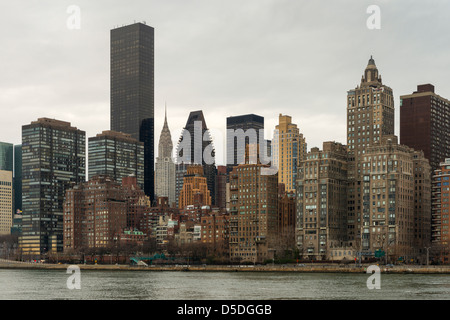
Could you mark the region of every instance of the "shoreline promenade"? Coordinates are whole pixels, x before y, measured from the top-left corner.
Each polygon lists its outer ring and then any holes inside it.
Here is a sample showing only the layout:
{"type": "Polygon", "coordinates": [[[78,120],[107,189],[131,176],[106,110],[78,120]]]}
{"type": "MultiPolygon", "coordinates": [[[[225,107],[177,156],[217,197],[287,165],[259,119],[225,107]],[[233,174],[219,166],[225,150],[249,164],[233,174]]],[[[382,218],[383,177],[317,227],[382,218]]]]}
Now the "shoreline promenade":
{"type": "MultiPolygon", "coordinates": [[[[372,264],[365,264],[361,266],[337,264],[336,265],[311,263],[313,264],[291,265],[157,265],[141,266],[133,265],[83,264],[74,264],[82,270],[113,271],[173,271],[212,272],[295,272],[306,273],[310,272],[315,273],[367,273],[367,268],[372,264]]],[[[379,265],[381,273],[406,274],[450,274],[450,266],[430,266],[408,265],[396,265],[392,267],[387,267],[384,265],[379,265]]],[[[29,269],[52,270],[66,270],[71,264],[57,264],[37,263],[13,261],[0,259],[0,269],[29,269]]]]}

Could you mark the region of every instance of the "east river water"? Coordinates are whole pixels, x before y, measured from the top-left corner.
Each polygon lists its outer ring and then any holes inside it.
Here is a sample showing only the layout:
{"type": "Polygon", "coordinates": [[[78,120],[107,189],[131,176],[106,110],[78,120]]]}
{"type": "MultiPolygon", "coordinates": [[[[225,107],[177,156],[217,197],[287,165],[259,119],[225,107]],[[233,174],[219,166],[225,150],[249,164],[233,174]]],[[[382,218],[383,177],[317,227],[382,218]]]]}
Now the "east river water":
{"type": "Polygon", "coordinates": [[[57,300],[61,299],[92,300],[140,300],[144,299],[159,300],[231,300],[235,299],[250,300],[278,299],[283,300],[299,299],[330,300],[397,300],[450,300],[450,275],[426,274],[380,274],[380,289],[368,289],[367,282],[370,274],[326,273],[242,272],[172,272],[158,271],[144,272],[122,271],[100,271],[82,270],[79,279],[80,289],[68,289],[68,280],[71,275],[64,270],[32,270],[0,269],[0,300],[57,300]]]}

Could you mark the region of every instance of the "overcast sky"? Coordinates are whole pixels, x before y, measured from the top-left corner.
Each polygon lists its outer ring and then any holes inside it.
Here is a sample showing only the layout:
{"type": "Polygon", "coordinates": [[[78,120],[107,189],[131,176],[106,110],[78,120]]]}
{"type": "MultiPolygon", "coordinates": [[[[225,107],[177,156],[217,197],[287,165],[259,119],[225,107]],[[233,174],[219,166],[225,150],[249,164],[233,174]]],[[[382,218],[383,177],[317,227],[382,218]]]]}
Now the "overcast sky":
{"type": "Polygon", "coordinates": [[[88,137],[109,129],[110,104],[109,59],[110,28],[144,21],[155,29],[155,143],[156,147],[163,122],[165,102],[168,109],[168,122],[175,143],[191,111],[203,109],[208,127],[212,129],[219,158],[224,154],[220,150],[225,142],[226,117],[250,113],[265,116],[266,138],[271,138],[280,113],[290,115],[306,138],[309,149],[331,139],[346,144],[346,92],[358,85],[369,58],[373,55],[384,83],[394,90],[396,111],[396,134],[399,134],[399,96],[414,92],[418,84],[433,83],[438,94],[450,100],[450,40],[450,1],[443,0],[421,1],[402,0],[388,1],[346,0],[341,1],[281,0],[133,0],[126,1],[74,0],[1,0],[0,5],[0,141],[21,144],[21,126],[42,117],[64,120],[85,131],[88,137]],[[365,12],[370,5],[378,5],[381,10],[381,30],[369,30],[365,22],[372,15],[365,12]],[[71,4],[81,8],[80,29],[72,30],[66,26],[71,14],[66,11],[71,4]]]}

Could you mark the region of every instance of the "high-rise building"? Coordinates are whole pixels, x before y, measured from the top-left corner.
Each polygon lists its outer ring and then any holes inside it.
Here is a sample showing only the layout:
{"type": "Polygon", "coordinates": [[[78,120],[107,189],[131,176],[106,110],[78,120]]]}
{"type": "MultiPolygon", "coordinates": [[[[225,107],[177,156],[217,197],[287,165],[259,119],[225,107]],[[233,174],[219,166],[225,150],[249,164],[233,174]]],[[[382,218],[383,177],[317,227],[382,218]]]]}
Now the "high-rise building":
{"type": "Polygon", "coordinates": [[[121,132],[109,131],[103,131],[102,133],[88,139],[88,175],[89,179],[99,175],[106,175],[117,182],[121,183],[122,179],[131,175],[135,176],[140,187],[144,189],[144,143],[132,138],[131,134],[126,134],[121,132]]]}
{"type": "Polygon", "coordinates": [[[58,252],[63,250],[63,206],[66,190],[86,180],[85,155],[86,143],[85,132],[74,127],[68,122],[45,118],[40,119],[22,127],[22,169],[23,183],[22,187],[23,201],[23,219],[22,234],[19,240],[23,255],[39,256],[48,252],[58,252]]]}
{"type": "Polygon", "coordinates": [[[422,150],[429,161],[433,171],[438,169],[440,165],[446,158],[450,157],[450,101],[436,94],[434,86],[430,84],[417,85],[417,91],[408,95],[404,95],[400,97],[400,143],[408,146],[417,150],[422,150]]]}
{"type": "Polygon", "coordinates": [[[216,183],[215,190],[216,193],[215,198],[215,202],[216,200],[215,206],[221,209],[222,209],[226,208],[227,192],[227,167],[225,166],[218,166],[217,169],[216,183]]]}
{"type": "Polygon", "coordinates": [[[176,163],[175,166],[175,192],[176,206],[178,209],[179,205],[179,199],[180,193],[183,187],[184,177],[187,173],[187,169],[190,165],[187,163],[176,163]]]}
{"type": "Polygon", "coordinates": [[[11,171],[12,173],[14,165],[13,159],[14,152],[14,148],[13,144],[2,142],[0,142],[0,170],[11,171]]]}
{"type": "Polygon", "coordinates": [[[278,179],[277,174],[262,174],[261,171],[269,165],[257,164],[242,164],[235,167],[231,173],[230,178],[230,241],[229,245],[230,251],[230,259],[234,261],[263,262],[274,257],[274,248],[278,234],[278,213],[277,209],[278,195],[278,179]]]}
{"type": "Polygon", "coordinates": [[[182,209],[190,205],[211,205],[211,199],[210,190],[208,189],[207,180],[203,173],[203,167],[200,165],[192,165],[187,168],[187,173],[184,178],[183,187],[180,193],[179,200],[179,208],[182,209]]]}
{"type": "Polygon", "coordinates": [[[299,163],[306,158],[307,146],[305,139],[296,124],[292,124],[292,117],[290,116],[279,114],[279,122],[274,131],[274,135],[271,146],[273,151],[272,165],[278,169],[278,175],[279,183],[285,184],[286,192],[295,191],[295,185],[299,163]]]}
{"type": "Polygon", "coordinates": [[[14,212],[17,213],[21,213],[22,209],[22,146],[20,145],[15,145],[14,148],[14,204],[14,212]]]}
{"type": "Polygon", "coordinates": [[[312,259],[331,259],[332,248],[345,247],[347,238],[347,206],[346,202],[347,192],[347,172],[348,168],[347,155],[347,148],[340,143],[332,142],[323,142],[323,151],[316,147],[311,150],[300,164],[298,175],[296,194],[297,202],[297,245],[303,258],[312,259]]]}
{"type": "Polygon", "coordinates": [[[245,114],[247,115],[232,116],[227,118],[227,148],[226,152],[227,158],[227,173],[231,172],[233,167],[246,162],[242,155],[244,155],[246,150],[246,146],[250,144],[259,144],[260,130],[264,130],[264,117],[253,114],[245,114]],[[244,139],[240,142],[238,134],[243,134],[244,139]],[[251,137],[251,130],[255,135],[251,137]]]}
{"type": "Polygon", "coordinates": [[[362,170],[358,161],[365,155],[365,148],[381,141],[382,136],[394,134],[394,101],[392,89],[383,84],[377,68],[374,59],[371,57],[361,79],[361,84],[354,89],[347,91],[347,135],[348,157],[349,161],[348,168],[349,189],[348,190],[348,239],[354,246],[356,242],[361,242],[362,204],[362,170]]]}
{"type": "Polygon", "coordinates": [[[450,236],[449,232],[450,226],[449,220],[450,192],[450,158],[446,158],[445,161],[440,163],[440,167],[434,171],[434,174],[432,180],[432,238],[431,238],[435,253],[441,263],[448,264],[450,260],[450,236]]]}
{"type": "Polygon", "coordinates": [[[7,235],[11,233],[11,228],[13,224],[13,190],[13,182],[12,171],[0,170],[0,235],[7,235]]]}
{"type": "Polygon", "coordinates": [[[363,179],[361,183],[361,191],[363,198],[361,213],[362,221],[361,228],[362,240],[360,250],[364,252],[372,252],[379,251],[384,252],[391,259],[417,256],[419,252],[414,252],[416,241],[415,237],[423,232],[416,233],[416,218],[428,215],[428,221],[430,216],[429,205],[430,197],[425,195],[430,191],[430,175],[429,164],[424,159],[423,153],[417,152],[407,146],[399,144],[396,136],[384,136],[380,142],[366,148],[364,155],[359,162],[363,179]],[[421,211],[416,205],[416,190],[419,181],[425,197],[419,197],[423,201],[421,211]],[[420,172],[424,176],[420,179],[414,176],[420,172]]]}
{"type": "Polygon", "coordinates": [[[111,130],[130,134],[134,138],[144,143],[144,190],[153,202],[154,196],[154,29],[142,23],[137,23],[111,30],[111,130]]]}
{"type": "Polygon", "coordinates": [[[171,206],[176,205],[176,170],[172,155],[173,149],[173,145],[171,135],[167,121],[167,113],[166,111],[163,128],[161,132],[158,148],[158,157],[156,158],[155,171],[155,194],[156,198],[163,197],[167,197],[171,206]]]}
{"type": "Polygon", "coordinates": [[[124,191],[119,183],[106,176],[96,176],[88,181],[75,186],[71,189],[67,190],[66,199],[64,203],[64,251],[88,248],[109,247],[127,226],[127,205],[124,191]]]}
{"type": "Polygon", "coordinates": [[[201,110],[191,112],[184,128],[182,136],[180,137],[176,152],[176,163],[179,164],[183,163],[203,166],[203,174],[206,178],[209,192],[211,197],[211,204],[215,205],[215,180],[217,173],[215,162],[215,151],[212,138],[207,127],[203,112],[201,110]]]}

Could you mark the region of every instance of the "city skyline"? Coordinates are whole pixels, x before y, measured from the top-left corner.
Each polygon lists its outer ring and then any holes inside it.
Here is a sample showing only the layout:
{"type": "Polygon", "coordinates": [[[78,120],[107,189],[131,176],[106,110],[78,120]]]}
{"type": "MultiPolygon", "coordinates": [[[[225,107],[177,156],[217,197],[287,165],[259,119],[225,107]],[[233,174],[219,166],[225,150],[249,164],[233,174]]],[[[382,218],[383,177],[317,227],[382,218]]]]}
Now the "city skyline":
{"type": "Polygon", "coordinates": [[[109,32],[116,27],[144,21],[155,29],[155,133],[161,132],[165,102],[175,144],[189,112],[203,109],[210,130],[221,130],[225,147],[226,117],[252,113],[262,115],[266,121],[266,138],[271,139],[279,112],[290,115],[305,136],[309,149],[321,146],[323,141],[346,143],[345,92],[356,84],[371,54],[380,66],[381,75],[394,91],[395,134],[399,135],[399,96],[411,93],[420,84],[432,83],[442,97],[450,96],[444,71],[450,64],[445,58],[447,44],[442,43],[439,37],[426,37],[430,33],[445,34],[449,28],[445,23],[449,5],[443,2],[427,7],[417,2],[407,2],[410,10],[403,12],[406,2],[388,3],[378,1],[381,11],[381,30],[369,30],[366,25],[368,3],[345,1],[320,5],[301,2],[250,1],[245,4],[193,1],[196,5],[174,2],[167,4],[158,1],[148,4],[143,1],[130,8],[120,5],[77,1],[81,11],[80,30],[69,30],[66,25],[68,3],[56,4],[44,1],[39,4],[2,3],[3,21],[11,31],[20,23],[19,33],[12,32],[3,35],[6,43],[2,66],[5,75],[0,82],[0,87],[4,93],[0,99],[3,113],[0,123],[0,140],[19,145],[21,126],[40,117],[47,117],[70,122],[91,136],[109,128],[109,56],[109,32]]]}

